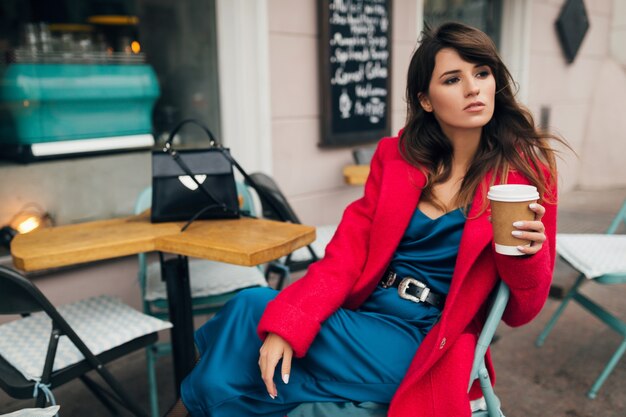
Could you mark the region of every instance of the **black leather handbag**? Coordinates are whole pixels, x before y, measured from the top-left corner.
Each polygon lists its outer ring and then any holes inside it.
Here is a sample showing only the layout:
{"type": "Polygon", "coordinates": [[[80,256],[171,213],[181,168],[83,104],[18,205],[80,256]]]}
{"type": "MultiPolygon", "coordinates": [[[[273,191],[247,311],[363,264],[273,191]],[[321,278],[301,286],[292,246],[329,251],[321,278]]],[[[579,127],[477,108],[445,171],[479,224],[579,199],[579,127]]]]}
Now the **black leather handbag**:
{"type": "Polygon", "coordinates": [[[195,120],[189,119],[181,122],[171,132],[162,150],[152,151],[152,195],[151,222],[185,221],[189,224],[196,219],[231,219],[240,217],[238,198],[233,170],[233,164],[240,168],[230,155],[229,149],[222,147],[208,128],[195,120]],[[210,140],[210,147],[202,149],[174,149],[172,143],[174,137],[183,126],[190,123],[195,124],[202,128],[210,140]]]}

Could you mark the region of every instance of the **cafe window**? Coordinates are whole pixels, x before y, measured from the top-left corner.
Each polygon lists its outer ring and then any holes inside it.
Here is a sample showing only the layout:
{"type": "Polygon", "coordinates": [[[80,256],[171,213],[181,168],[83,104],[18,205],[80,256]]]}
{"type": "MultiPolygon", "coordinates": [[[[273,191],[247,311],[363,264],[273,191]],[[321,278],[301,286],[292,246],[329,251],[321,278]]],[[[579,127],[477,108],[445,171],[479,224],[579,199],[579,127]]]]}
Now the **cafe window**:
{"type": "Polygon", "coordinates": [[[424,0],[424,21],[432,27],[435,27],[447,21],[457,21],[471,25],[480,29],[489,35],[499,48],[500,42],[501,22],[502,14],[502,0],[424,0]]]}
{"type": "MultiPolygon", "coordinates": [[[[161,0],[4,0],[0,4],[0,50],[2,57],[0,68],[3,89],[0,99],[0,152],[18,143],[20,134],[27,143],[108,137],[130,137],[133,129],[142,128],[147,137],[153,134],[157,141],[162,140],[178,121],[189,118],[198,119],[220,137],[220,124],[215,9],[215,0],[165,1],[161,0]],[[22,71],[26,71],[37,91],[32,100],[22,96],[27,89],[18,83],[22,71]],[[145,119],[142,127],[135,126],[135,111],[145,119]],[[59,116],[68,117],[71,123],[58,124],[59,116]],[[36,119],[28,120],[35,113],[36,119]],[[74,99],[71,106],[66,103],[74,99]]],[[[184,146],[206,140],[195,130],[182,131],[179,139],[184,146]]]]}
{"type": "MultiPolygon", "coordinates": [[[[192,118],[199,120],[220,138],[220,123],[215,0],[188,0],[182,1],[136,0],[139,19],[139,35],[145,46],[148,62],[155,68],[161,87],[161,96],[155,105],[154,122],[156,132],[162,134],[170,130],[175,123],[183,119],[192,118]]],[[[196,130],[182,131],[185,144],[196,141],[206,141],[196,130]]]]}

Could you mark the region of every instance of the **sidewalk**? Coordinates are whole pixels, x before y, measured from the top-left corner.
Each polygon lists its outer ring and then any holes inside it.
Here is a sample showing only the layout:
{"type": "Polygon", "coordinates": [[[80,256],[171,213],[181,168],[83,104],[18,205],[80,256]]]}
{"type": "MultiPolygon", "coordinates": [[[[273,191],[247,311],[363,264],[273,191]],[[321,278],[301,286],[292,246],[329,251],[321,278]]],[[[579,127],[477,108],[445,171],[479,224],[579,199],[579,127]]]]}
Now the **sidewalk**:
{"type": "MultiPolygon", "coordinates": [[[[621,340],[618,335],[576,305],[569,306],[542,348],[535,348],[534,341],[560,301],[551,297],[536,320],[521,328],[512,329],[502,324],[497,331],[499,338],[492,349],[497,376],[496,392],[501,399],[506,417],[626,417],[626,361],[622,360],[601,389],[596,399],[591,400],[586,397],[587,391],[621,340]]],[[[559,212],[559,232],[603,233],[626,196],[626,188],[613,190],[569,192],[561,197],[559,212]]],[[[110,365],[112,372],[130,392],[131,397],[140,401],[143,407],[148,408],[148,393],[144,352],[138,352],[110,365]]],[[[61,416],[109,416],[107,412],[80,382],[73,382],[54,391],[60,405],[61,416]]],[[[605,287],[597,285],[588,285],[584,291],[621,317],[626,319],[626,286],[605,287]]],[[[174,401],[174,392],[171,356],[158,360],[157,375],[160,386],[159,400],[162,414],[174,401]]],[[[572,283],[576,276],[566,264],[557,261],[552,295],[558,296],[572,283]]],[[[33,402],[17,401],[0,392],[0,414],[31,406],[33,402]]]]}

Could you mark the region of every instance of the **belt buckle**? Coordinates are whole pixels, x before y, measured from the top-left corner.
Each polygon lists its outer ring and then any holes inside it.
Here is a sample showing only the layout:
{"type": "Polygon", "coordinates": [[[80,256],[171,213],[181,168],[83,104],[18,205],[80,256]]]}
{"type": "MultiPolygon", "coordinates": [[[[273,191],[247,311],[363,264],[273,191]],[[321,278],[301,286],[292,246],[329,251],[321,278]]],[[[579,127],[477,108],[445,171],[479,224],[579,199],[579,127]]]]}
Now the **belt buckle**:
{"type": "Polygon", "coordinates": [[[392,286],[395,281],[397,277],[396,273],[394,272],[390,272],[386,278],[386,280],[380,285],[384,288],[388,288],[392,286]]]}
{"type": "Polygon", "coordinates": [[[420,302],[424,302],[430,293],[430,289],[423,283],[415,278],[407,277],[402,280],[398,286],[398,293],[401,298],[418,303],[420,302]],[[417,287],[423,289],[419,297],[414,296],[406,292],[411,284],[417,287]]]}

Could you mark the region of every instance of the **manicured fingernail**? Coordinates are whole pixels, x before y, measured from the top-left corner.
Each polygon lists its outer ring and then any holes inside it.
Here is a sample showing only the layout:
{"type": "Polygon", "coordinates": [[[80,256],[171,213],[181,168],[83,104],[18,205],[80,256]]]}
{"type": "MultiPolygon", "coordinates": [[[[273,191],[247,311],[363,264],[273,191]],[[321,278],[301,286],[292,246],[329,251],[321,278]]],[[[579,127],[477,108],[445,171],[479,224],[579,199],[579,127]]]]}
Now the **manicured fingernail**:
{"type": "Polygon", "coordinates": [[[530,209],[534,209],[537,208],[538,205],[535,203],[531,203],[529,206],[530,209]]]}
{"type": "Polygon", "coordinates": [[[513,223],[513,226],[516,227],[521,227],[525,224],[524,223],[523,221],[517,221],[513,223]]]}
{"type": "Polygon", "coordinates": [[[518,230],[514,231],[511,232],[513,236],[517,237],[521,236],[523,232],[521,231],[516,231],[518,230]]]}
{"type": "Polygon", "coordinates": [[[529,248],[526,246],[517,246],[517,248],[520,252],[524,252],[524,248],[525,249],[529,248]]]}
{"type": "Polygon", "coordinates": [[[271,394],[269,394],[269,395],[273,400],[277,397],[271,394]]]}
{"type": "Polygon", "coordinates": [[[283,374],[282,379],[285,384],[288,384],[289,380],[289,374],[283,374]]]}

